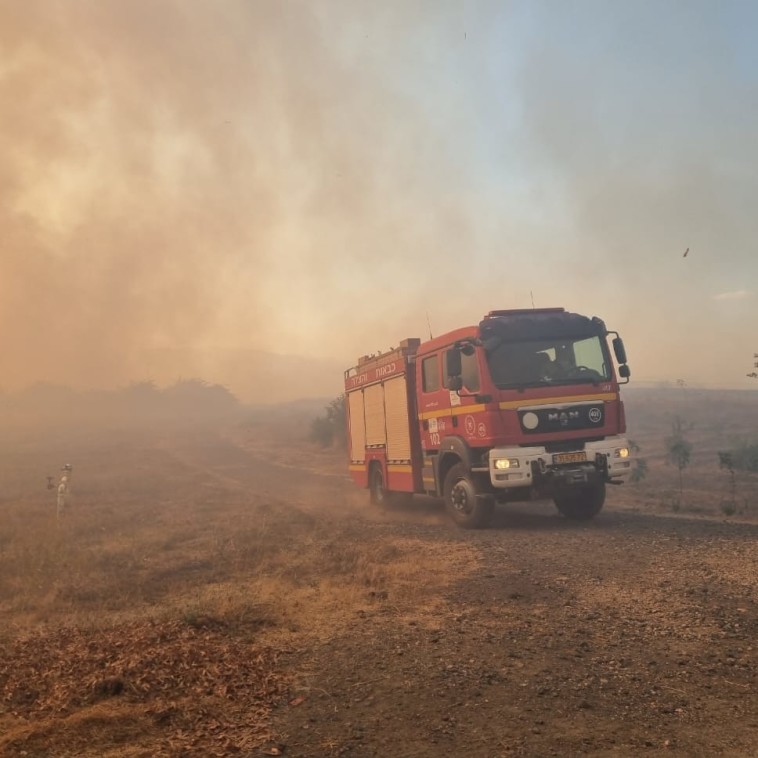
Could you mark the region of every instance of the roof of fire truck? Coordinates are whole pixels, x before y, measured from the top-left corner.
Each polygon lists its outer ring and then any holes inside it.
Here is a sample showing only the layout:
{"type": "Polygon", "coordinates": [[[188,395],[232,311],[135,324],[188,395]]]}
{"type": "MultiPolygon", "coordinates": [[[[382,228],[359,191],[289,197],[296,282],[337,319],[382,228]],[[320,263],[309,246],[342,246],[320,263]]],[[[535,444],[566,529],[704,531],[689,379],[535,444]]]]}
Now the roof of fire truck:
{"type": "Polygon", "coordinates": [[[604,336],[607,332],[604,322],[596,317],[590,318],[579,314],[568,312],[563,308],[493,310],[487,313],[479,324],[463,327],[443,334],[422,343],[417,338],[410,338],[401,342],[399,348],[392,348],[388,351],[359,357],[358,366],[348,370],[347,374],[369,366],[382,365],[396,359],[407,360],[413,356],[426,354],[459,341],[479,339],[499,341],[503,339],[518,340],[547,338],[604,336]]]}
{"type": "Polygon", "coordinates": [[[542,308],[540,309],[525,309],[493,310],[487,313],[479,324],[456,329],[422,343],[418,350],[419,354],[428,353],[457,341],[479,338],[484,340],[494,338],[514,340],[569,337],[574,338],[586,336],[605,335],[607,331],[604,322],[596,317],[591,318],[567,311],[563,308],[542,308]]]}
{"type": "Polygon", "coordinates": [[[607,330],[603,321],[597,317],[589,317],[567,311],[563,308],[548,308],[510,311],[492,311],[479,323],[479,337],[483,340],[494,338],[505,340],[515,340],[569,338],[577,338],[597,336],[605,336],[607,330]]]}

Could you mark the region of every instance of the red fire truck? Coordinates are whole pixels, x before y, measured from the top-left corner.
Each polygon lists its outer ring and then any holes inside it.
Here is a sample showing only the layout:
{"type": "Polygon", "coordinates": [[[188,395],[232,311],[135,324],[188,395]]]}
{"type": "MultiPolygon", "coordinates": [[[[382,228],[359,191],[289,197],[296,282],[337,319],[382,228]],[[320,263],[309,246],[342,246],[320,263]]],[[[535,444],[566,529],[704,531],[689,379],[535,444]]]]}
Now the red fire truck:
{"type": "Polygon", "coordinates": [[[623,403],[619,395],[619,384],[629,382],[630,373],[623,343],[617,332],[608,331],[603,321],[556,308],[521,310],[499,310],[488,313],[478,325],[461,328],[422,343],[419,339],[407,339],[386,353],[363,357],[345,373],[350,474],[357,484],[369,490],[371,502],[382,504],[407,500],[415,493],[442,497],[453,519],[465,529],[487,525],[496,502],[552,499],[562,515],[575,520],[589,520],[602,509],[607,484],[621,484],[631,472],[623,403]]]}

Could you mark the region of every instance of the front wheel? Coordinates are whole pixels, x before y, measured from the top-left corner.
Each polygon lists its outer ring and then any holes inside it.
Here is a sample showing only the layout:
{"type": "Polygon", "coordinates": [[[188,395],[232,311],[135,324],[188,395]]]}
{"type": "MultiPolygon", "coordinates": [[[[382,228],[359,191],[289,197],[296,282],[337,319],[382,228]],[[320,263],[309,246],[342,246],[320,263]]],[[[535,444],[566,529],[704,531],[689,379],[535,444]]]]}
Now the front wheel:
{"type": "Polygon", "coordinates": [[[463,528],[480,528],[486,526],[491,519],[494,507],[494,503],[491,499],[478,496],[470,474],[465,465],[459,463],[452,467],[445,478],[444,487],[444,499],[446,507],[456,524],[463,528]]]}
{"type": "Polygon", "coordinates": [[[600,484],[578,487],[567,491],[555,496],[554,501],[559,512],[567,518],[577,521],[586,521],[595,517],[601,510],[604,504],[606,491],[605,482],[600,484]]]}

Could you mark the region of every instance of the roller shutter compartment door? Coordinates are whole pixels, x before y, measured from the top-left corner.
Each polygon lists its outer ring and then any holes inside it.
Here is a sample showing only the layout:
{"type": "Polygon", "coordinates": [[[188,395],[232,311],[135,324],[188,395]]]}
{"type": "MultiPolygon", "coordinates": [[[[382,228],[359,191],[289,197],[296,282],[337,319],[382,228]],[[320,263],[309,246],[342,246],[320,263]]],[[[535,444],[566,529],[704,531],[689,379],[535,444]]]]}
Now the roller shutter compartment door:
{"type": "Polygon", "coordinates": [[[349,411],[351,460],[358,462],[365,462],[366,433],[364,413],[364,403],[363,392],[359,390],[351,393],[348,396],[349,411]]]}
{"type": "Polygon", "coordinates": [[[386,381],[384,385],[387,440],[387,459],[394,461],[408,461],[411,457],[411,447],[406,379],[403,375],[386,381]]]}
{"type": "Polygon", "coordinates": [[[376,384],[365,388],[364,392],[365,412],[366,446],[370,447],[375,446],[384,446],[386,442],[384,410],[384,392],[381,384],[376,384]]]}

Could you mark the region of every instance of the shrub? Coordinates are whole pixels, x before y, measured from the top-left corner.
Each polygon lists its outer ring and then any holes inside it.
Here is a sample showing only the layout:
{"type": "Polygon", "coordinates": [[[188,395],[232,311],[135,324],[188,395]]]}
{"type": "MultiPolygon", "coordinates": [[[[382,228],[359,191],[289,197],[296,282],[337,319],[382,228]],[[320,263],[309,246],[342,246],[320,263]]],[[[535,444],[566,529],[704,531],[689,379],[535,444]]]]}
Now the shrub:
{"type": "Polygon", "coordinates": [[[344,396],[341,395],[330,402],[325,408],[324,414],[311,421],[310,440],[324,447],[337,446],[345,448],[346,444],[346,417],[344,396]]]}
{"type": "Polygon", "coordinates": [[[683,471],[690,463],[692,451],[692,445],[686,438],[684,424],[680,417],[676,416],[672,423],[672,435],[666,438],[667,457],[669,462],[677,466],[679,473],[679,490],[681,499],[683,489],[683,471]]]}
{"type": "Polygon", "coordinates": [[[754,441],[743,441],[738,442],[736,447],[725,453],[719,453],[720,462],[723,455],[731,457],[731,463],[734,469],[739,471],[758,472],[758,442],[754,441]]]}

